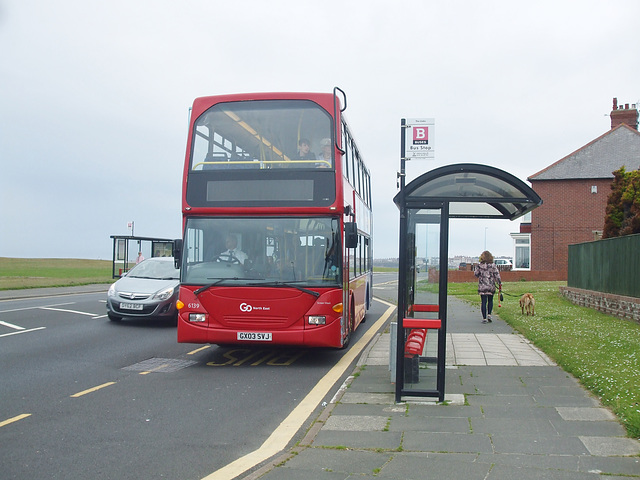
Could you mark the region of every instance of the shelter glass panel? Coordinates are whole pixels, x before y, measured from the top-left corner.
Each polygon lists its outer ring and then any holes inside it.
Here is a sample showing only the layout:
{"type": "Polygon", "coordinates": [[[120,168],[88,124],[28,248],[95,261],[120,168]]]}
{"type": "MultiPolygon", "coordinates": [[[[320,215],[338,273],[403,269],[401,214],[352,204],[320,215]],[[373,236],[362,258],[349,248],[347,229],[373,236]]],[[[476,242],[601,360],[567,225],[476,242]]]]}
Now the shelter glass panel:
{"type": "MultiPolygon", "coordinates": [[[[442,222],[442,213],[440,209],[408,210],[408,236],[407,249],[409,253],[406,283],[407,297],[405,319],[439,319],[440,245],[442,222]]],[[[405,339],[404,390],[436,390],[437,384],[438,330],[409,327],[405,326],[403,334],[405,339]]]]}

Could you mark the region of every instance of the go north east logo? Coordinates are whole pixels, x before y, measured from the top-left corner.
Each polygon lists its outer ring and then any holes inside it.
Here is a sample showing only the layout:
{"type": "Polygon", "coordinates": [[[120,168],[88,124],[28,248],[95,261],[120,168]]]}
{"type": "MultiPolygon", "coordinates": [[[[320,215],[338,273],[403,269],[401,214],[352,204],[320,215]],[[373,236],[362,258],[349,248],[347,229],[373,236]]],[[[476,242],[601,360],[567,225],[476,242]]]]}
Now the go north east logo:
{"type": "Polygon", "coordinates": [[[268,311],[270,310],[270,307],[262,306],[253,306],[250,304],[242,302],[239,307],[240,311],[245,312],[252,312],[253,310],[268,311]]]}

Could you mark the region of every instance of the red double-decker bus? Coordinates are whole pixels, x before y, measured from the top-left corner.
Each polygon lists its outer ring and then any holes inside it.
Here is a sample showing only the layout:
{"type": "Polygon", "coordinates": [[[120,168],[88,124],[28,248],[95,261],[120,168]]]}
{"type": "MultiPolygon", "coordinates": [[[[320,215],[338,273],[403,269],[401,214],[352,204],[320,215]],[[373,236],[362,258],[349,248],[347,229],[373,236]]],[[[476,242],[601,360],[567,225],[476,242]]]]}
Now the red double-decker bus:
{"type": "Polygon", "coordinates": [[[204,97],[195,99],[191,112],[183,182],[183,240],[178,242],[175,255],[182,271],[179,299],[178,341],[187,343],[296,345],[319,347],[345,347],[358,325],[364,318],[372,298],[372,223],[370,174],[362,159],[343,115],[346,103],[344,92],[336,87],[333,93],[258,93],[204,97]]]}

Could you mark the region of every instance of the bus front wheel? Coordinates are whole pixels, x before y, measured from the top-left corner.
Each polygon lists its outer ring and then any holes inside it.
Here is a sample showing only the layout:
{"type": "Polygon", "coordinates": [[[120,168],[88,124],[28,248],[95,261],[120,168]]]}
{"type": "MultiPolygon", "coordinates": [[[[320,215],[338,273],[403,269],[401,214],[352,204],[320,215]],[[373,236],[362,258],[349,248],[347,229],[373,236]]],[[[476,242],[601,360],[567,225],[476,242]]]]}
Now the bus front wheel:
{"type": "Polygon", "coordinates": [[[349,309],[350,313],[346,320],[347,322],[347,327],[346,325],[347,330],[346,334],[343,340],[343,343],[341,348],[344,349],[348,347],[350,343],[353,331],[354,313],[353,313],[351,308],[349,309]]]}

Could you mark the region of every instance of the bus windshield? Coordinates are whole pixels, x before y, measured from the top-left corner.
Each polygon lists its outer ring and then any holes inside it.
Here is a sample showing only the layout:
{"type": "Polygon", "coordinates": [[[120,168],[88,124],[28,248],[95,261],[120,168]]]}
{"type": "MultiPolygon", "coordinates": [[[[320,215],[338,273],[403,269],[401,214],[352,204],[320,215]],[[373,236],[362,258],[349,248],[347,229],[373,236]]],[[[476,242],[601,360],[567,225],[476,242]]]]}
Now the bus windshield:
{"type": "Polygon", "coordinates": [[[333,152],[332,123],[330,115],[315,103],[308,100],[260,100],[220,103],[212,106],[195,121],[190,167],[191,171],[233,169],[276,169],[289,168],[300,169],[333,168],[333,152]]]}
{"type": "Polygon", "coordinates": [[[187,219],[184,240],[184,250],[182,268],[182,283],[194,285],[269,285],[281,283],[293,283],[297,286],[341,286],[341,238],[338,219],[326,217],[291,217],[287,218],[261,217],[222,218],[218,217],[194,217],[187,219]]]}

